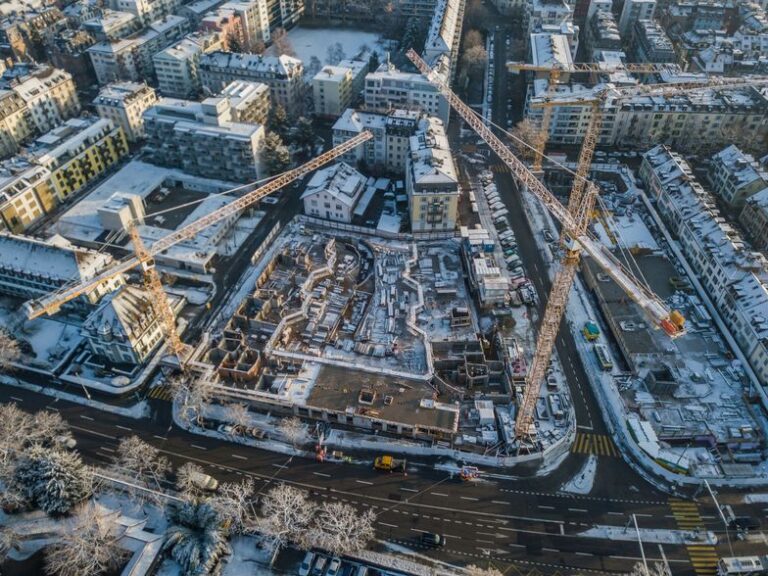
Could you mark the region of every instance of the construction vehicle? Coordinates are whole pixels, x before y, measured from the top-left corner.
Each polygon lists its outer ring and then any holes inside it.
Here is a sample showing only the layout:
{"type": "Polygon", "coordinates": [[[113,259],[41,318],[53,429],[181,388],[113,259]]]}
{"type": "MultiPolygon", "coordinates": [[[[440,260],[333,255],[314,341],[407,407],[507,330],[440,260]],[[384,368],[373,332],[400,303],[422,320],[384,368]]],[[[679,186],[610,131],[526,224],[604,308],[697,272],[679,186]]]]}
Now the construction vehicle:
{"type": "MultiPolygon", "coordinates": [[[[421,58],[412,48],[406,55],[431,84],[435,86],[457,114],[487,143],[489,147],[508,168],[520,187],[532,193],[562,225],[565,254],[560,270],[556,274],[541,324],[534,358],[527,376],[525,389],[515,425],[515,431],[519,449],[535,443],[536,431],[534,416],[540,389],[549,364],[561,320],[576,273],[582,250],[588,254],[628,295],[643,311],[655,326],[674,338],[684,334],[684,320],[681,314],[669,311],[664,302],[645,284],[641,282],[598,240],[588,233],[587,226],[592,215],[598,191],[595,185],[586,179],[588,166],[581,168],[584,175],[574,180],[582,194],[571,194],[567,208],[563,206],[529,168],[509,150],[477,114],[463,102],[421,58]]],[[[585,150],[580,155],[580,162],[585,157],[590,157],[600,130],[595,120],[600,115],[593,115],[585,150]]]]}
{"type": "Polygon", "coordinates": [[[587,341],[593,341],[598,339],[600,335],[600,331],[599,328],[595,322],[590,320],[585,323],[582,329],[582,333],[587,341]]]}
{"type": "MultiPolygon", "coordinates": [[[[87,281],[66,286],[43,297],[25,303],[24,307],[28,317],[32,319],[45,315],[56,314],[64,304],[92,290],[104,282],[121,275],[140,265],[144,267],[146,272],[153,268],[151,259],[180,242],[194,237],[209,226],[221,220],[234,215],[256,203],[263,198],[277,191],[327,163],[343,155],[373,137],[369,131],[365,131],[302,165],[277,176],[266,184],[247,193],[222,207],[159,239],[148,248],[144,248],[133,227],[129,227],[137,256],[126,258],[87,281]]],[[[241,191],[253,184],[238,187],[228,192],[241,191]]],[[[150,277],[151,283],[156,281],[150,277]]]]}
{"type": "Polygon", "coordinates": [[[407,463],[405,459],[397,459],[390,455],[383,455],[375,458],[374,465],[374,469],[387,472],[406,472],[406,465],[407,463]]]}

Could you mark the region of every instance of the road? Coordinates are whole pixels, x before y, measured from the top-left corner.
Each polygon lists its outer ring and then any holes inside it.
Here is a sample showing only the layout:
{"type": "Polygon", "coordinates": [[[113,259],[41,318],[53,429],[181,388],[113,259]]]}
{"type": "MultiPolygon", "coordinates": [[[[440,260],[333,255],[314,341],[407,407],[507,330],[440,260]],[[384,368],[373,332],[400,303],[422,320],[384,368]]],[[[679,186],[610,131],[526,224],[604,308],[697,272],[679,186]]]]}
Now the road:
{"type": "MultiPolygon", "coordinates": [[[[189,433],[170,424],[169,404],[154,401],[152,418],[136,420],[5,385],[0,390],[0,402],[15,402],[29,412],[44,408],[58,411],[71,425],[81,453],[88,462],[109,464],[120,438],[134,434],[160,449],[176,467],[186,461],[196,462],[221,481],[235,481],[247,476],[254,478],[261,493],[273,482],[285,482],[307,489],[315,498],[346,501],[362,508],[372,507],[378,514],[377,533],[381,540],[416,548],[421,554],[460,564],[488,558],[501,567],[513,564],[519,568],[535,568],[546,574],[565,570],[621,572],[640,556],[636,541],[618,542],[577,536],[596,523],[624,527],[635,513],[641,527],[678,529],[680,518],[663,495],[641,495],[628,487],[613,497],[557,493],[551,478],[498,478],[467,485],[427,466],[409,466],[408,476],[380,474],[366,466],[322,463],[189,433]],[[418,543],[420,531],[440,532],[447,536],[447,547],[438,550],[422,549],[418,543]]],[[[678,545],[663,546],[676,574],[704,574],[692,570],[688,549],[678,545]]],[[[693,505],[701,519],[701,527],[712,531],[720,528],[712,504],[693,505]]],[[[758,544],[737,542],[736,549],[755,551],[758,544]]],[[[646,545],[647,555],[656,559],[659,555],[656,545],[646,545]]],[[[733,502],[738,513],[744,513],[750,507],[733,502]]]]}

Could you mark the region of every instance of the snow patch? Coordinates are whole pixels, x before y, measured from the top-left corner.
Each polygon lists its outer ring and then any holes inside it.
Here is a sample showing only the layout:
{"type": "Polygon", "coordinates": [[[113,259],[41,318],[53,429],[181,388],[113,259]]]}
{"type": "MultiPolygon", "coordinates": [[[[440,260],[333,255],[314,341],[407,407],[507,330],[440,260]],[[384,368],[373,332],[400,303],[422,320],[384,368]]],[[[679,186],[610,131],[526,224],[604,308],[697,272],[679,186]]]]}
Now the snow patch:
{"type": "Polygon", "coordinates": [[[593,487],[597,468],[597,457],[594,455],[589,455],[581,470],[567,482],[560,487],[559,491],[585,495],[590,493],[593,487]]]}

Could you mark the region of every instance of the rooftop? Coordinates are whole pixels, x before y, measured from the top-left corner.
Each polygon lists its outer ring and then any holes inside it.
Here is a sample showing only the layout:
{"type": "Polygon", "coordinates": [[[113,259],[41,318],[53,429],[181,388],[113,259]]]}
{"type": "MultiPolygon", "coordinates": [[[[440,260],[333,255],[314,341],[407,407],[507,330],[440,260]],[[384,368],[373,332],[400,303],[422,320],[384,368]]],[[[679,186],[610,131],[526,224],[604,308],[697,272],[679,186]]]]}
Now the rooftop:
{"type": "Polygon", "coordinates": [[[301,74],[303,67],[301,60],[288,56],[269,56],[253,54],[245,54],[220,51],[212,51],[201,56],[200,66],[219,69],[244,70],[265,75],[276,75],[290,77],[301,74]]]}
{"type": "Polygon", "coordinates": [[[409,166],[413,176],[413,183],[421,185],[444,185],[455,186],[458,194],[458,179],[456,169],[442,121],[436,117],[422,119],[419,131],[410,138],[410,149],[409,166]]]}
{"type": "Polygon", "coordinates": [[[315,172],[306,186],[305,191],[302,195],[302,199],[321,192],[327,192],[337,200],[350,207],[354,205],[361,193],[366,183],[366,177],[344,162],[336,164],[323,168],[315,172]]]}
{"type": "Polygon", "coordinates": [[[568,69],[573,65],[573,62],[568,39],[565,35],[560,34],[538,33],[534,33],[530,35],[531,41],[532,64],[540,66],[545,66],[560,67],[568,69]]]}

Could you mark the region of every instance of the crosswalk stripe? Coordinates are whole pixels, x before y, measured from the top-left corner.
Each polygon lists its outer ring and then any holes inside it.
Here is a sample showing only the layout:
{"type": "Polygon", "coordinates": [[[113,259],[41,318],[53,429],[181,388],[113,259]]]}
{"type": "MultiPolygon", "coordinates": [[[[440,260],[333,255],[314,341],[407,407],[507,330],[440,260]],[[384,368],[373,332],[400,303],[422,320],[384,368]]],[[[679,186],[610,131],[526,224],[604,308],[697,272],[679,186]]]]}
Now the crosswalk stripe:
{"type": "Polygon", "coordinates": [[[620,454],[612,440],[609,436],[602,434],[594,434],[578,432],[575,440],[571,448],[571,452],[579,454],[591,454],[606,457],[620,457],[620,454]]]}

